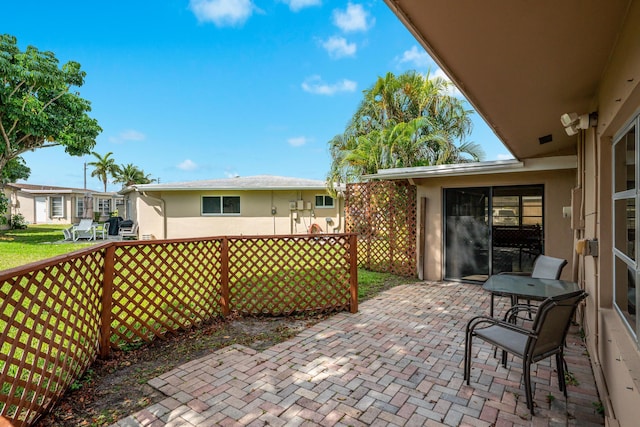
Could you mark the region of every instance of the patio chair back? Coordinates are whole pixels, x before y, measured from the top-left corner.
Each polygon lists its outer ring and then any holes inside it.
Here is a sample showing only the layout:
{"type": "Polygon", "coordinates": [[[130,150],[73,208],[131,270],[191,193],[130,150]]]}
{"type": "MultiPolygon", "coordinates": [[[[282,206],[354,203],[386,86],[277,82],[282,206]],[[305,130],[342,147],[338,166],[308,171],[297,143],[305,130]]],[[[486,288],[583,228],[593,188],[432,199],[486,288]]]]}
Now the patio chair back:
{"type": "Polygon", "coordinates": [[[75,228],[75,230],[80,231],[89,231],[93,225],[93,221],[90,219],[81,219],[79,223],[75,228]]]}
{"type": "Polygon", "coordinates": [[[578,305],[588,294],[582,290],[561,296],[549,298],[542,302],[538,308],[532,327],[534,335],[530,340],[526,352],[530,354],[530,358],[534,363],[562,350],[573,316],[578,305]]]}
{"type": "Polygon", "coordinates": [[[543,255],[539,255],[534,262],[534,267],[530,277],[545,279],[559,279],[563,269],[567,262],[567,260],[543,255]]]}

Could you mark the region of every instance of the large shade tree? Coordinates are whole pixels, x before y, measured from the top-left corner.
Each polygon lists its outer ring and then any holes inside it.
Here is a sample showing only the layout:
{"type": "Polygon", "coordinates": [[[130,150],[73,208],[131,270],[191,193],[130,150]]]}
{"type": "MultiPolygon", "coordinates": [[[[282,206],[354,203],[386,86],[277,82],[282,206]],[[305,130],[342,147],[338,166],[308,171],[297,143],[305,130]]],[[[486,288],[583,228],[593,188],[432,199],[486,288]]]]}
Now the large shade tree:
{"type": "Polygon", "coordinates": [[[422,75],[412,71],[397,76],[391,73],[379,78],[370,88],[364,91],[363,99],[343,134],[335,136],[328,144],[333,163],[327,177],[329,183],[358,181],[362,175],[375,173],[380,169],[457,163],[481,160],[484,154],[480,146],[474,143],[465,141],[472,129],[471,115],[473,111],[466,108],[465,101],[453,95],[453,84],[442,78],[422,75]]]}
{"type": "Polygon", "coordinates": [[[85,73],[77,62],[70,61],[61,66],[53,53],[39,50],[31,45],[22,52],[17,45],[17,40],[13,35],[0,35],[0,177],[5,175],[4,170],[23,153],[41,148],[62,145],[68,154],[77,156],[90,153],[96,143],[95,139],[102,130],[95,119],[89,117],[87,113],[91,111],[90,102],[80,97],[76,89],[84,84],[85,73]]]}
{"type": "Polygon", "coordinates": [[[30,168],[26,166],[25,160],[21,157],[17,157],[8,161],[5,166],[0,173],[0,188],[7,183],[11,183],[15,182],[20,179],[27,180],[30,174],[30,168]]]}

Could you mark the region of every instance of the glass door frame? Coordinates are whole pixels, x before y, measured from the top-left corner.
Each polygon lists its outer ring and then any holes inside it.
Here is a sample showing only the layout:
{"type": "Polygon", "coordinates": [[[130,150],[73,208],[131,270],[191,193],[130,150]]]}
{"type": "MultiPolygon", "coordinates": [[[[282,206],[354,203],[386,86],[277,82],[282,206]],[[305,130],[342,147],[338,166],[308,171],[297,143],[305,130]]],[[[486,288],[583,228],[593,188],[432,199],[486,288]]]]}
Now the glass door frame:
{"type": "MultiPolygon", "coordinates": [[[[522,200],[523,194],[517,194],[517,188],[527,189],[525,188],[539,189],[539,195],[541,200],[539,253],[544,253],[545,207],[544,184],[537,183],[536,184],[499,185],[476,187],[453,187],[443,188],[442,193],[442,228],[443,232],[442,243],[443,252],[442,263],[443,276],[444,280],[482,283],[482,280],[476,280],[464,279],[464,277],[452,277],[448,268],[449,263],[447,262],[448,252],[448,244],[449,232],[447,224],[448,217],[447,206],[448,208],[447,195],[448,191],[478,190],[483,189],[488,190],[488,201],[486,214],[488,217],[488,238],[487,278],[494,273],[494,247],[493,222],[494,220],[493,209],[498,207],[494,206],[494,194],[497,190],[514,189],[518,199],[518,205],[519,209],[517,217],[517,222],[520,229],[522,229],[524,217],[528,217],[531,215],[524,215],[524,210],[522,200]]],[[[477,275],[483,275],[483,272],[477,275]]]]}

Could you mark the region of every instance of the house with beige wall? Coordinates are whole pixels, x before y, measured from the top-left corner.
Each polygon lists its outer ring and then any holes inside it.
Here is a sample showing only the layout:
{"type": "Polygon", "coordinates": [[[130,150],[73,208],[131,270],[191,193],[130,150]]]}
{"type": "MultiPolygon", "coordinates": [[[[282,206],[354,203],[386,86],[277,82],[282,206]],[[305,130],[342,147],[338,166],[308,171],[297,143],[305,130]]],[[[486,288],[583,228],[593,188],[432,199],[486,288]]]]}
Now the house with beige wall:
{"type": "Polygon", "coordinates": [[[265,175],[256,176],[161,184],[143,184],[127,187],[120,192],[125,198],[131,220],[138,224],[140,238],[161,239],[231,235],[269,235],[306,234],[311,232],[334,233],[344,231],[344,199],[340,196],[334,198],[327,191],[325,181],[265,175]]]}
{"type": "MultiPolygon", "coordinates": [[[[640,319],[636,313],[640,298],[636,288],[640,274],[640,233],[635,232],[640,215],[640,0],[578,0],[527,2],[501,1],[414,1],[384,0],[389,7],[460,90],[516,159],[526,165],[531,160],[575,155],[576,168],[551,172],[523,173],[522,183],[542,183],[544,187],[544,251],[565,256],[573,262],[566,274],[590,295],[579,312],[607,426],[635,426],[640,418],[640,319]],[[560,206],[571,206],[571,220],[560,216],[560,206]],[[557,182],[546,177],[558,173],[557,182]]],[[[436,256],[425,267],[426,277],[446,277],[446,259],[442,254],[445,220],[437,206],[447,188],[472,185],[496,187],[514,182],[517,174],[507,173],[488,177],[417,178],[429,212],[441,218],[427,218],[429,233],[424,250],[436,256]]]]}
{"type": "Polygon", "coordinates": [[[406,180],[417,187],[418,223],[425,225],[419,228],[418,242],[426,242],[423,246],[418,244],[416,273],[420,279],[484,282],[489,275],[504,272],[530,272],[539,253],[568,260],[561,278],[571,280],[574,261],[571,206],[577,163],[577,156],[554,157],[407,168],[385,169],[364,178],[386,180],[406,180]]]}
{"type": "Polygon", "coordinates": [[[122,210],[123,206],[123,197],[115,193],[104,193],[85,189],[20,183],[9,183],[4,186],[5,194],[9,200],[9,211],[7,215],[21,214],[29,224],[71,224],[79,222],[81,218],[85,217],[89,209],[94,213],[99,212],[104,221],[113,211],[122,210]]]}

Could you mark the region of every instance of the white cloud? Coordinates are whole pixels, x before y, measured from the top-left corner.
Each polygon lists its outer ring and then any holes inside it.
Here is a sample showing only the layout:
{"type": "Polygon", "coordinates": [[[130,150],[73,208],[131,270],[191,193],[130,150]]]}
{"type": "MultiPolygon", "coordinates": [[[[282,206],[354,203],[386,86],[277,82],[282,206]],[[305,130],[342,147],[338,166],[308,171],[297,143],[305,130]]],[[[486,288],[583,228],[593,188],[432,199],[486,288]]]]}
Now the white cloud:
{"type": "Polygon", "coordinates": [[[303,136],[299,136],[301,137],[293,137],[288,139],[287,141],[291,146],[296,147],[302,146],[306,144],[306,143],[310,141],[305,137],[303,136]]]}
{"type": "Polygon", "coordinates": [[[297,12],[307,7],[318,6],[322,4],[322,0],[282,0],[285,4],[289,5],[290,11],[297,12]]]}
{"type": "Polygon", "coordinates": [[[342,37],[338,36],[333,36],[328,39],[322,43],[322,47],[328,52],[330,57],[336,59],[355,55],[357,48],[355,43],[348,43],[346,39],[342,37]]]}
{"type": "Polygon", "coordinates": [[[405,51],[399,59],[399,63],[409,63],[418,68],[428,68],[432,64],[432,60],[428,54],[424,51],[414,46],[409,50],[405,51]]]}
{"type": "Polygon", "coordinates": [[[510,154],[498,154],[496,157],[497,160],[510,160],[515,158],[510,154]]]}
{"type": "Polygon", "coordinates": [[[362,5],[349,2],[347,6],[346,10],[335,9],[333,12],[333,23],[344,32],[366,31],[373,26],[375,22],[375,18],[369,16],[369,12],[365,11],[362,5]]]}
{"type": "Polygon", "coordinates": [[[187,159],[177,165],[178,168],[185,171],[191,171],[197,169],[198,165],[190,159],[187,159]]]}
{"type": "Polygon", "coordinates": [[[230,178],[236,178],[240,176],[236,171],[232,171],[228,170],[224,172],[225,177],[230,178]]]}
{"type": "Polygon", "coordinates": [[[129,141],[142,141],[146,139],[146,135],[138,131],[130,129],[131,130],[125,130],[116,136],[109,137],[109,141],[113,143],[123,143],[129,141]]]}
{"type": "Polygon", "coordinates": [[[342,80],[332,84],[325,83],[317,74],[306,79],[301,86],[303,90],[310,93],[330,96],[340,92],[354,92],[357,86],[356,82],[346,79],[342,79],[342,80]]]}
{"type": "Polygon", "coordinates": [[[189,7],[195,15],[199,22],[213,22],[217,27],[228,26],[241,26],[257,9],[252,0],[190,0],[189,7]]]}

